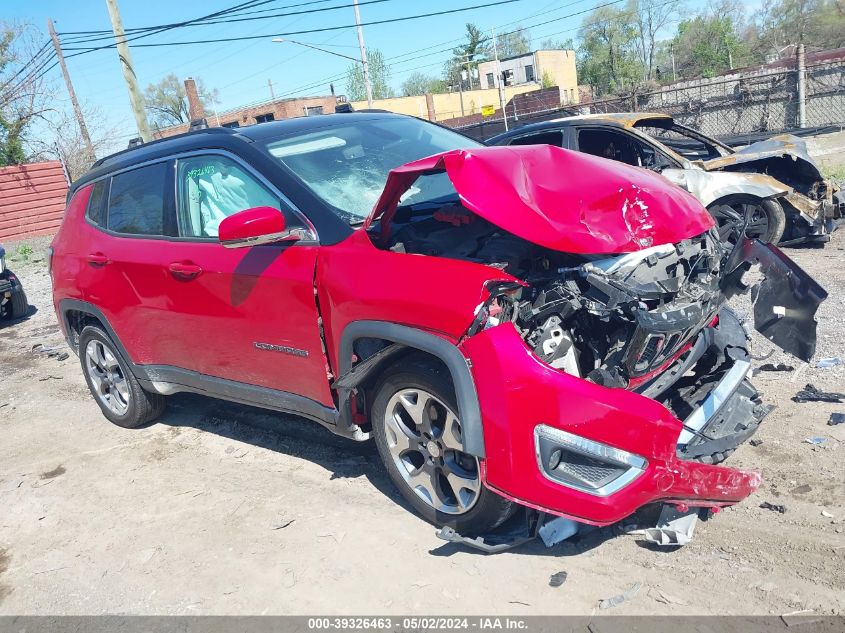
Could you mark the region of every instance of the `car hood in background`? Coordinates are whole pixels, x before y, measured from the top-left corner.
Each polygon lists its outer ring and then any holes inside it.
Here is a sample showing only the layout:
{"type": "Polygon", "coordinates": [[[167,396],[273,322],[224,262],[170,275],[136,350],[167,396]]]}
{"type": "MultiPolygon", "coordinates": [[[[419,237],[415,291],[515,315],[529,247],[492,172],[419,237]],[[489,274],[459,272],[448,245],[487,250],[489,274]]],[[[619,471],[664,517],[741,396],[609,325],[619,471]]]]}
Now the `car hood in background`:
{"type": "Polygon", "coordinates": [[[800,160],[811,166],[820,179],[822,176],[818,166],[809,154],[806,144],[803,140],[793,135],[784,134],[751,144],[738,150],[732,154],[709,160],[695,162],[708,171],[720,170],[739,164],[752,163],[773,158],[789,157],[796,161],[800,160]]]}
{"type": "Polygon", "coordinates": [[[712,218],[695,198],[656,174],[616,162],[547,145],[509,147],[488,147],[449,151],[403,165],[391,171],[382,194],[364,225],[366,229],[380,218],[382,235],[386,237],[401,197],[419,176],[428,173],[446,172],[464,207],[510,233],[537,244],[557,251],[582,254],[623,253],[680,241],[703,233],[714,225],[712,218]]]}

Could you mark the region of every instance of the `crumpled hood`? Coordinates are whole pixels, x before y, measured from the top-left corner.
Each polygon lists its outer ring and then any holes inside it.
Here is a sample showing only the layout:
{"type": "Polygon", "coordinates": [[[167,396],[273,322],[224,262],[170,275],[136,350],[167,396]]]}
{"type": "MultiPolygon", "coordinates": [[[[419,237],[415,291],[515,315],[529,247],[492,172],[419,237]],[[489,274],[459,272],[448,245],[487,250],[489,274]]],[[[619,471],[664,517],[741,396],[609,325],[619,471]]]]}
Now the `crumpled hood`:
{"type": "Polygon", "coordinates": [[[790,157],[794,160],[802,160],[814,168],[819,178],[823,178],[818,166],[808,152],[806,144],[803,140],[793,135],[785,134],[754,143],[738,150],[733,154],[705,161],[696,161],[705,171],[711,171],[723,169],[733,165],[749,163],[772,158],[790,157]]]}
{"type": "Polygon", "coordinates": [[[700,234],[715,226],[712,217],[695,198],[656,174],[608,160],[547,145],[509,147],[488,147],[449,151],[403,165],[391,171],[383,192],[363,227],[367,228],[380,218],[383,237],[387,235],[400,198],[420,175],[445,171],[465,208],[516,236],[557,251],[582,254],[602,254],[632,252],[658,245],[677,242],[700,234]]]}

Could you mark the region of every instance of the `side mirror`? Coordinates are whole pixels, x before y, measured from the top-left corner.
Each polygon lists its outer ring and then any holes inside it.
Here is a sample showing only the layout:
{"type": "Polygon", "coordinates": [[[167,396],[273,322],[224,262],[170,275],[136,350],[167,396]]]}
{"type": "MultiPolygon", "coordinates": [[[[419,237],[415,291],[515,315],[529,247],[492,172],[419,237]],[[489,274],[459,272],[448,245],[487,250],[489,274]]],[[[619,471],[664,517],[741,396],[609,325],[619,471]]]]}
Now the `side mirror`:
{"type": "Polygon", "coordinates": [[[296,241],[303,238],[303,232],[299,229],[286,229],[284,214],[277,209],[265,206],[247,209],[227,217],[220,222],[218,230],[218,239],[223,246],[229,248],[234,248],[280,242],[296,241]]]}

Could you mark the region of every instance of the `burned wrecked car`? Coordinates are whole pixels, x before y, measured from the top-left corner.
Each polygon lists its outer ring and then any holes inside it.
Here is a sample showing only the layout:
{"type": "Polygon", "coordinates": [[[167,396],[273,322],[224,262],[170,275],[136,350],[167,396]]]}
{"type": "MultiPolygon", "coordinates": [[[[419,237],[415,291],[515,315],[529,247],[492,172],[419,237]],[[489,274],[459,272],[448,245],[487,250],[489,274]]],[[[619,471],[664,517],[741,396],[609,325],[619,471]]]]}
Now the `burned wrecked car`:
{"type": "Polygon", "coordinates": [[[576,116],[524,126],[490,139],[489,144],[502,145],[549,144],[591,154],[656,171],[696,196],[715,218],[724,237],[732,238],[744,227],[746,235],[767,242],[786,244],[828,241],[831,233],[845,214],[845,195],[826,179],[800,139],[789,135],[777,136],[736,150],[718,141],[677,123],[669,115],[644,113],[622,113],[576,116]]]}
{"type": "Polygon", "coordinates": [[[96,401],[107,418],[122,427],[138,426],[162,416],[168,394],[189,391],[301,415],[357,442],[372,439],[392,480],[412,506],[429,521],[464,534],[484,534],[520,514],[602,526],[616,522],[645,506],[666,504],[687,513],[737,503],[759,487],[760,474],[717,465],[756,430],[768,409],[747,379],[750,362],[748,335],[725,301],[744,288],[744,272],[759,264],[766,280],[755,288],[756,326],[775,343],[807,360],[815,349],[815,311],[825,292],[775,247],[743,238],[734,248],[720,239],[713,219],[696,199],[657,174],[555,147],[484,147],[428,122],[386,113],[353,113],[275,122],[233,130],[204,130],[155,142],[105,159],[73,186],[65,218],[52,246],[52,273],[56,313],[96,401]]]}

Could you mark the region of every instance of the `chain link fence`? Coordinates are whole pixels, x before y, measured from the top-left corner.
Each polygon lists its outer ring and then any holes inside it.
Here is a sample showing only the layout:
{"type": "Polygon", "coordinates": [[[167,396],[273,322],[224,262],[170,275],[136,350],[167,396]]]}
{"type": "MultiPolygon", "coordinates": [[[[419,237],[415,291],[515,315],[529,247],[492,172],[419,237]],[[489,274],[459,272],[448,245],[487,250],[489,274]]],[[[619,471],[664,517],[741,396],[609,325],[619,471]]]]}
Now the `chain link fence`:
{"type": "MultiPolygon", "coordinates": [[[[766,135],[800,130],[798,72],[794,67],[773,71],[760,71],[710,79],[701,79],[678,83],[650,92],[594,101],[574,106],[551,109],[547,107],[534,110],[506,107],[508,123],[510,128],[559,117],[590,113],[657,112],[670,114],[679,122],[711,136],[723,138],[766,135]]],[[[803,128],[814,129],[845,125],[845,59],[806,65],[805,120],[803,128]]],[[[485,141],[506,128],[500,113],[494,120],[459,128],[464,134],[485,141]]]]}

